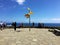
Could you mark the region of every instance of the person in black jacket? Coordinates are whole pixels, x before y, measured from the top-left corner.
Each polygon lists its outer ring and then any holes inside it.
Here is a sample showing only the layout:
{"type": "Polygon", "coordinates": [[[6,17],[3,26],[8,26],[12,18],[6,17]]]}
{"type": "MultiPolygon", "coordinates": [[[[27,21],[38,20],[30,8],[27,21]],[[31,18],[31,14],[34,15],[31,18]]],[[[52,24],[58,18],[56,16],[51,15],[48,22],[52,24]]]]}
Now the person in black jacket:
{"type": "Polygon", "coordinates": [[[42,23],[38,23],[38,28],[43,28],[44,26],[44,24],[42,23]]]}
{"type": "Polygon", "coordinates": [[[12,24],[13,28],[14,26],[14,31],[16,31],[16,22],[15,22],[13,23],[12,24]]]}
{"type": "Polygon", "coordinates": [[[16,21],[14,24],[14,29],[16,32],[16,21]]]}
{"type": "Polygon", "coordinates": [[[32,24],[32,25],[34,29],[34,21],[32,24]]]}

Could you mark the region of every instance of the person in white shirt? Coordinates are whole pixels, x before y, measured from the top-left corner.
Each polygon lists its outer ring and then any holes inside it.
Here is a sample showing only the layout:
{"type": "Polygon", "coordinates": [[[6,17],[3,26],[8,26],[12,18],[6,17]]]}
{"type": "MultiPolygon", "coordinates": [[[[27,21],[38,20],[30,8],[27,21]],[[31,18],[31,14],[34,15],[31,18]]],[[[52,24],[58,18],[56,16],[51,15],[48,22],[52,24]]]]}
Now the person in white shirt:
{"type": "Polygon", "coordinates": [[[2,31],[3,28],[3,24],[4,23],[0,22],[0,27],[2,31]]]}

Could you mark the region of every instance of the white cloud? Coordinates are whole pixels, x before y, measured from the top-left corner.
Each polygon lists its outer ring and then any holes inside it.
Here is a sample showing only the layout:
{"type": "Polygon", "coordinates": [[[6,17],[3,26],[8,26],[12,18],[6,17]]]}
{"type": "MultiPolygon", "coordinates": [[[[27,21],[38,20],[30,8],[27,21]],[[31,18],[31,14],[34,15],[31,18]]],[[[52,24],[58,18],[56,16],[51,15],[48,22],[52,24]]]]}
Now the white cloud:
{"type": "Polygon", "coordinates": [[[51,20],[60,21],[60,18],[55,18],[51,20]]]}
{"type": "Polygon", "coordinates": [[[60,23],[60,18],[44,18],[46,19],[42,19],[38,20],[41,22],[50,23],[60,23]]]}
{"type": "Polygon", "coordinates": [[[26,1],[24,0],[16,0],[16,2],[20,5],[21,5],[26,1]]]}
{"type": "Polygon", "coordinates": [[[60,21],[60,18],[52,18],[50,19],[41,19],[44,20],[49,20],[56,21],[60,21]]]}

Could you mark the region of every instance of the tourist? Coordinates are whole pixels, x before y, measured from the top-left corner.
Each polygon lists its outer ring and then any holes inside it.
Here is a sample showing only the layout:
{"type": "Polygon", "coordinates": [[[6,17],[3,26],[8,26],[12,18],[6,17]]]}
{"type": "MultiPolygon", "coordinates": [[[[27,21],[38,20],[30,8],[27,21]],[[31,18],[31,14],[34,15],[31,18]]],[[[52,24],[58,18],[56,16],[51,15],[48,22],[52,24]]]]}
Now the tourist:
{"type": "Polygon", "coordinates": [[[14,27],[14,31],[16,31],[16,22],[13,22],[12,25],[14,27]]]}
{"type": "Polygon", "coordinates": [[[32,24],[34,29],[34,22],[32,24]]]}
{"type": "Polygon", "coordinates": [[[0,27],[2,31],[3,28],[3,22],[0,22],[0,27]]]}

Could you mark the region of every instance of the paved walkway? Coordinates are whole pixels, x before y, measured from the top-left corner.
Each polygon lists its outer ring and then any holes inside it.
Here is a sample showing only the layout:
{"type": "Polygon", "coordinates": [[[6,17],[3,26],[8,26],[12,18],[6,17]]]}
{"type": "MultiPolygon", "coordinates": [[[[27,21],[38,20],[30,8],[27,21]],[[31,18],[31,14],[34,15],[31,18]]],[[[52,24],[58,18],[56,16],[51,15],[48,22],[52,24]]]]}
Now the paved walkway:
{"type": "Polygon", "coordinates": [[[57,36],[53,34],[53,33],[48,31],[48,29],[42,29],[36,28],[32,28],[30,32],[29,32],[28,28],[22,28],[24,29],[20,28],[22,29],[17,29],[17,31],[15,31],[12,29],[5,29],[2,31],[0,31],[0,45],[60,45],[60,36],[57,36]]]}

